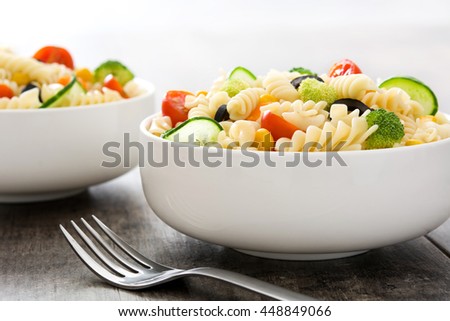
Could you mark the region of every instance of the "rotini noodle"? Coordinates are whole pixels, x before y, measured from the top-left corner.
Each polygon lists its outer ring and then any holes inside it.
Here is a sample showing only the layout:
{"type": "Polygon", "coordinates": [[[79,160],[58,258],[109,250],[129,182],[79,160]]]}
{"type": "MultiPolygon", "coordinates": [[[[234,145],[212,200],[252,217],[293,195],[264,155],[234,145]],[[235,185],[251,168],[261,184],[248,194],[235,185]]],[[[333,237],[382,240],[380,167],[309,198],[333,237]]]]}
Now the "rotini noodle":
{"type": "Polygon", "coordinates": [[[238,94],[229,100],[227,107],[227,110],[230,116],[230,119],[235,120],[243,120],[247,118],[258,105],[260,96],[264,93],[264,90],[260,88],[250,88],[243,90],[238,94]]]}
{"type": "MultiPolygon", "coordinates": [[[[330,114],[331,122],[335,127],[340,120],[350,126],[352,122],[352,119],[355,118],[360,117],[359,112],[360,114],[359,110],[355,109],[355,110],[349,113],[347,105],[343,104],[333,104],[330,108],[330,114]]],[[[369,110],[360,115],[363,117],[367,116],[370,112],[370,110],[369,110]]]]}
{"type": "Polygon", "coordinates": [[[424,109],[418,102],[411,100],[409,96],[406,92],[399,88],[391,88],[387,90],[385,89],[380,89],[366,93],[361,100],[363,102],[368,106],[374,108],[382,108],[394,112],[398,114],[410,115],[414,117],[418,117],[424,113],[424,109]]]}
{"type": "Polygon", "coordinates": [[[67,104],[67,106],[79,106],[86,105],[99,104],[121,100],[124,98],[116,91],[105,88],[104,87],[103,92],[97,90],[88,92],[87,93],[83,93],[69,97],[67,104]]]}
{"type": "Polygon", "coordinates": [[[29,109],[38,108],[41,104],[39,97],[39,89],[35,88],[23,93],[19,96],[12,97],[11,99],[7,98],[0,98],[0,109],[29,109]]]}
{"type": "Polygon", "coordinates": [[[149,132],[157,136],[161,136],[164,132],[172,128],[172,125],[171,118],[167,116],[158,115],[157,117],[153,118],[153,119],[149,128],[149,132]]]}
{"type": "Polygon", "coordinates": [[[269,94],[277,98],[277,99],[284,100],[292,102],[299,98],[299,94],[292,84],[290,82],[291,79],[285,74],[274,70],[271,70],[263,80],[263,85],[266,89],[269,94]]]}
{"type": "Polygon", "coordinates": [[[252,121],[242,120],[238,120],[230,126],[228,134],[224,130],[219,133],[218,142],[223,148],[238,148],[243,146],[249,148],[255,140],[256,131],[260,128],[259,123],[252,121]]]}
{"type": "Polygon", "coordinates": [[[2,79],[11,80],[12,74],[10,71],[3,68],[0,68],[0,79],[2,79]]]}
{"type": "Polygon", "coordinates": [[[334,87],[336,91],[339,98],[350,98],[354,99],[361,100],[368,91],[375,91],[377,88],[376,84],[367,76],[363,74],[353,74],[351,75],[341,76],[335,77],[330,79],[329,84],[334,87]]]}
{"type": "Polygon", "coordinates": [[[327,103],[323,101],[317,103],[310,101],[305,102],[298,100],[293,103],[286,102],[282,103],[286,105],[291,105],[292,111],[288,112],[283,112],[282,116],[285,120],[294,125],[302,131],[306,131],[309,126],[315,126],[321,128],[324,124],[328,117],[328,112],[324,110],[327,106],[327,103]]]}
{"type": "Polygon", "coordinates": [[[58,64],[54,63],[51,64],[43,63],[32,58],[18,56],[4,51],[0,51],[0,67],[9,71],[13,73],[20,72],[26,74],[30,77],[30,80],[34,80],[39,82],[43,84],[54,83],[63,76],[70,75],[72,74],[72,71],[63,65],[58,64]]]}
{"type": "Polygon", "coordinates": [[[218,109],[221,105],[227,104],[230,99],[227,93],[222,91],[214,94],[208,100],[203,94],[199,95],[196,100],[186,103],[185,101],[185,106],[190,105],[197,104],[197,106],[190,109],[188,115],[189,118],[198,117],[202,116],[203,117],[207,117],[214,118],[215,115],[218,109]]]}
{"type": "Polygon", "coordinates": [[[276,143],[276,150],[287,151],[335,151],[362,150],[364,141],[377,130],[378,126],[373,124],[369,129],[365,117],[359,117],[354,119],[353,117],[351,127],[340,120],[335,127],[331,122],[326,122],[322,128],[315,126],[311,126],[304,132],[300,130],[295,132],[291,139],[287,138],[281,138],[276,143]]]}

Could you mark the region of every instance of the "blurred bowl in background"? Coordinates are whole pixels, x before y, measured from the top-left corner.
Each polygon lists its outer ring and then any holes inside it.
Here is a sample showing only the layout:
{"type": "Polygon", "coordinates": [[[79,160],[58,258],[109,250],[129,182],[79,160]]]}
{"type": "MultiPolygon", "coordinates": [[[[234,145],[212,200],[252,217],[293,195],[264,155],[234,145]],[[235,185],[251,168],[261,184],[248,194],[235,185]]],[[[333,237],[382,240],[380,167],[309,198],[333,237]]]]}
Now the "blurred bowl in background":
{"type": "MultiPolygon", "coordinates": [[[[138,97],[102,104],[86,106],[25,110],[0,110],[0,202],[9,203],[42,201],[66,197],[80,192],[90,186],[110,180],[125,173],[137,165],[137,150],[131,150],[129,157],[129,166],[123,166],[123,162],[118,166],[106,168],[101,163],[110,160],[103,152],[104,145],[109,142],[122,143],[127,132],[131,141],[137,141],[139,136],[138,125],[143,118],[154,110],[155,89],[151,83],[137,78],[137,83],[147,91],[138,97]]],[[[121,147],[113,150],[123,159],[125,153],[121,143],[121,147]]]]}

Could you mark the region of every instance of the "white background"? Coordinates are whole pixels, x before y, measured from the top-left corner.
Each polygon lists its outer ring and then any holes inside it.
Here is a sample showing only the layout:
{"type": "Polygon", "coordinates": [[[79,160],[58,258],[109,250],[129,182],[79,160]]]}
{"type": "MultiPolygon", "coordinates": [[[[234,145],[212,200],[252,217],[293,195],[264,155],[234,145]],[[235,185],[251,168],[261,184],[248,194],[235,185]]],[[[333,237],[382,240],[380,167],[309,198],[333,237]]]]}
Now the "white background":
{"type": "Polygon", "coordinates": [[[220,69],[228,70],[240,64],[258,74],[265,74],[271,67],[282,70],[297,66],[305,66],[319,73],[326,72],[332,63],[343,58],[350,58],[357,62],[363,71],[375,79],[396,75],[412,75],[429,84],[438,96],[441,109],[450,112],[450,1],[441,0],[375,1],[342,0],[338,1],[260,0],[236,1],[175,0],[159,1],[127,0],[89,1],[53,1],[47,0],[31,1],[15,0],[2,3],[2,9],[0,45],[12,47],[18,54],[31,55],[43,45],[52,44],[66,47],[74,57],[76,65],[93,68],[104,60],[112,58],[121,60],[139,76],[151,80],[157,87],[159,100],[168,89],[184,89],[194,91],[208,88],[220,69]]]}

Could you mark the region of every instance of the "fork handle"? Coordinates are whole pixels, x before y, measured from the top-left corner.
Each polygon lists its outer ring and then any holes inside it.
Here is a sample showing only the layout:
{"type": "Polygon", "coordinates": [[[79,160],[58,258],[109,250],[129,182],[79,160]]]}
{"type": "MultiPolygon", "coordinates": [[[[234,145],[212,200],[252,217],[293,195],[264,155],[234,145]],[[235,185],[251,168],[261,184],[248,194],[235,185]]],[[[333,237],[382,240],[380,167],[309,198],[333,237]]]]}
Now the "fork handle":
{"type": "Polygon", "coordinates": [[[221,269],[208,267],[193,268],[195,269],[186,270],[181,274],[188,275],[197,275],[209,277],[227,282],[247,289],[259,293],[277,300],[290,301],[314,301],[315,299],[306,295],[289,290],[263,281],[238,273],[221,269]]]}

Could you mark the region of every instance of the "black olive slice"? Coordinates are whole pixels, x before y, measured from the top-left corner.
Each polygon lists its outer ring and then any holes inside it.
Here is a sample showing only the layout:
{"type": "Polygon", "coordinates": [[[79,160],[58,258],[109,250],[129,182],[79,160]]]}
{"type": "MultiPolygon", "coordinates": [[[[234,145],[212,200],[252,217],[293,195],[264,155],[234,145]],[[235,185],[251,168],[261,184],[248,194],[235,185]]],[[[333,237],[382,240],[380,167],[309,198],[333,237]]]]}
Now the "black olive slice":
{"type": "Polygon", "coordinates": [[[218,122],[219,122],[231,119],[230,118],[230,116],[227,110],[227,106],[226,104],[222,104],[218,109],[214,117],[214,120],[218,122]]]}
{"type": "Polygon", "coordinates": [[[320,77],[313,75],[302,75],[304,76],[300,76],[292,80],[291,83],[294,87],[296,89],[298,89],[302,81],[308,78],[313,78],[321,82],[325,82],[320,77]]]}
{"type": "Polygon", "coordinates": [[[347,106],[348,110],[348,112],[351,112],[357,109],[359,110],[359,114],[361,115],[368,110],[372,111],[374,110],[370,108],[362,102],[358,100],[349,98],[342,98],[344,99],[339,99],[332,103],[335,104],[344,104],[347,106]]]}
{"type": "Polygon", "coordinates": [[[41,103],[43,102],[40,94],[41,93],[40,90],[39,86],[33,83],[29,83],[22,89],[21,93],[23,93],[27,91],[31,90],[35,88],[38,88],[39,90],[39,94],[38,96],[41,103]]]}
{"type": "Polygon", "coordinates": [[[38,86],[32,83],[28,83],[22,90],[21,93],[23,93],[30,90],[35,88],[39,88],[38,86]]]}

